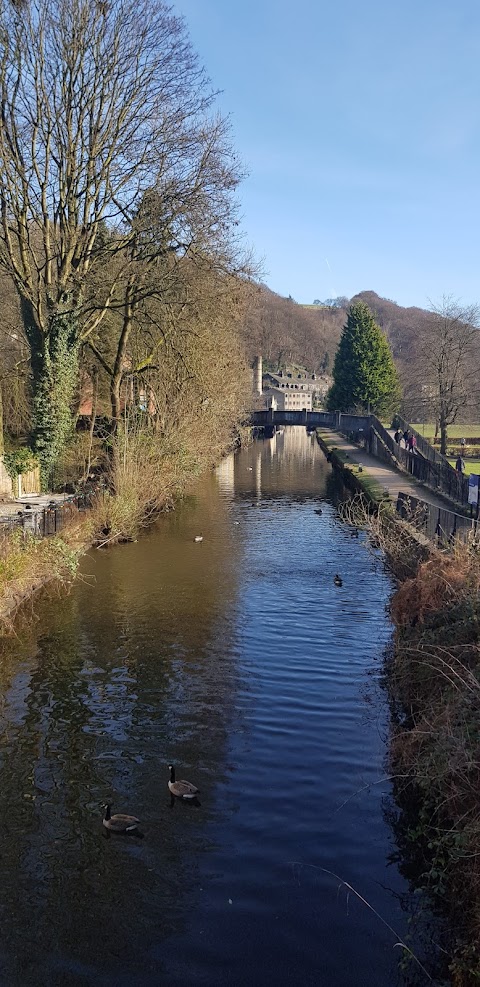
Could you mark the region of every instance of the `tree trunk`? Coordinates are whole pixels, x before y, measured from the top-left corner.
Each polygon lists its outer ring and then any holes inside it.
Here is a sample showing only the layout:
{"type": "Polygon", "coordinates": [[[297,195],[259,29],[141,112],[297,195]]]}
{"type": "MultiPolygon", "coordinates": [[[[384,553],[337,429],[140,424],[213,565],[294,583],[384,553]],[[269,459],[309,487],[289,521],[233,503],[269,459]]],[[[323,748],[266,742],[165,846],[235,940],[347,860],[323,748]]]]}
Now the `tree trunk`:
{"type": "Polygon", "coordinates": [[[110,383],[110,396],[111,408],[113,423],[113,429],[115,432],[121,413],[121,393],[122,373],[118,374],[113,374],[110,383]]]}
{"type": "Polygon", "coordinates": [[[127,360],[129,339],[133,324],[134,304],[134,283],[132,279],[127,287],[123,311],[123,319],[122,328],[117,348],[116,356],[110,383],[110,397],[114,430],[116,430],[121,414],[121,386],[125,371],[127,360]]]}
{"type": "Polygon", "coordinates": [[[442,416],[440,419],[440,451],[443,455],[447,456],[447,426],[442,416]]]}
{"type": "Polygon", "coordinates": [[[0,455],[3,455],[4,449],[3,424],[3,410],[2,389],[0,383],[0,455]]]}
{"type": "Polygon", "coordinates": [[[51,317],[48,331],[45,335],[32,328],[29,333],[32,350],[33,393],[33,448],[39,459],[42,490],[51,489],[54,479],[54,470],[60,456],[74,430],[73,402],[79,374],[79,339],[78,322],[75,312],[58,312],[51,317]]]}

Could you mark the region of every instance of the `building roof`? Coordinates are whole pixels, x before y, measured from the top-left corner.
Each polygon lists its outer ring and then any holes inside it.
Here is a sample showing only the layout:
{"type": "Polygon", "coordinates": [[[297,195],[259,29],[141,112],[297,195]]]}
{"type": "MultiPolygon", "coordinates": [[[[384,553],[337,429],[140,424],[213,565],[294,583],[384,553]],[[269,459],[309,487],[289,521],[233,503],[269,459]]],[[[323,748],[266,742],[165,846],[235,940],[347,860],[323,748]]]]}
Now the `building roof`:
{"type": "Polygon", "coordinates": [[[280,378],[276,375],[268,374],[263,376],[265,378],[270,378],[274,383],[268,386],[273,386],[283,391],[296,390],[308,392],[315,389],[315,383],[304,378],[300,379],[296,378],[289,379],[285,378],[280,378]]]}

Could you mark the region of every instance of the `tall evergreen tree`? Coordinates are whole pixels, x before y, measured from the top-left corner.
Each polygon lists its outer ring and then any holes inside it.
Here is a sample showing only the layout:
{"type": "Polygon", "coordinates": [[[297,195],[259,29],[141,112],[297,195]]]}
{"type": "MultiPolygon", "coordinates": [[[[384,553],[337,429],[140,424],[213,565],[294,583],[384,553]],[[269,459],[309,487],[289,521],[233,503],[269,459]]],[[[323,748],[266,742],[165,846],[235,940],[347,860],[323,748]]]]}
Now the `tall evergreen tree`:
{"type": "Polygon", "coordinates": [[[395,410],[399,399],[399,383],[397,373],[387,338],[376,323],[368,306],[361,301],[353,303],[350,307],[335,358],[333,370],[333,384],[327,396],[327,407],[331,410],[349,411],[361,407],[380,415],[386,415],[395,410]]]}

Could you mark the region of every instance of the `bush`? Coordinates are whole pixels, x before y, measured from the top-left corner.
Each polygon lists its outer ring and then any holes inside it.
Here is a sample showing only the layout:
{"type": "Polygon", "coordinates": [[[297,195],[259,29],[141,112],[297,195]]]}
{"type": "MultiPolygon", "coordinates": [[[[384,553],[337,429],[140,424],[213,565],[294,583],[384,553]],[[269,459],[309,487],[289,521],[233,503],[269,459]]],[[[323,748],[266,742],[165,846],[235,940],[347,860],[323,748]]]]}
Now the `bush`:
{"type": "Polygon", "coordinates": [[[455,547],[451,555],[435,553],[429,561],[421,565],[415,577],[406,580],[394,596],[391,609],[397,628],[397,643],[389,674],[390,690],[404,712],[403,722],[397,726],[392,745],[393,771],[405,779],[418,804],[417,825],[411,828],[410,840],[418,844],[424,870],[423,879],[425,888],[441,901],[450,919],[456,941],[452,967],[455,984],[462,987],[478,982],[480,945],[480,816],[478,796],[480,781],[480,556],[474,543],[455,547]]]}
{"type": "Polygon", "coordinates": [[[35,469],[38,465],[38,460],[31,450],[27,447],[21,447],[21,448],[5,453],[3,457],[4,466],[11,479],[14,480],[20,475],[35,469]]]}

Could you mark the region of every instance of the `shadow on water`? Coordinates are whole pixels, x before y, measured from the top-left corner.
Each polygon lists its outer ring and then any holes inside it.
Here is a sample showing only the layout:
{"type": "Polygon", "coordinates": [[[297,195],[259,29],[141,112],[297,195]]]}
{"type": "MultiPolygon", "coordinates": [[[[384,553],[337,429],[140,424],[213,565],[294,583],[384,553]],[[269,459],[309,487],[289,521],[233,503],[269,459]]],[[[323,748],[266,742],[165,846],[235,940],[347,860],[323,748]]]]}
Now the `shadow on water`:
{"type": "Polygon", "coordinates": [[[311,985],[406,987],[422,982],[399,967],[395,936],[333,874],[352,885],[403,939],[409,932],[401,897],[409,891],[395,855],[396,846],[382,807],[393,792],[383,778],[388,712],[379,682],[383,651],[392,634],[385,611],[392,585],[381,558],[349,535],[333,507],[338,488],[315,440],[300,429],[288,429],[274,440],[257,443],[228,460],[138,543],[88,555],[83,564],[84,575],[67,598],[45,599],[39,620],[4,646],[0,674],[0,788],[3,806],[0,982],[13,987],[104,984],[108,987],[168,985],[311,985]],[[138,815],[144,839],[107,834],[101,823],[101,805],[108,800],[114,811],[138,815]],[[169,762],[201,789],[198,803],[172,799],[167,787],[169,762]],[[344,578],[340,590],[332,582],[337,570],[344,578]]]}

